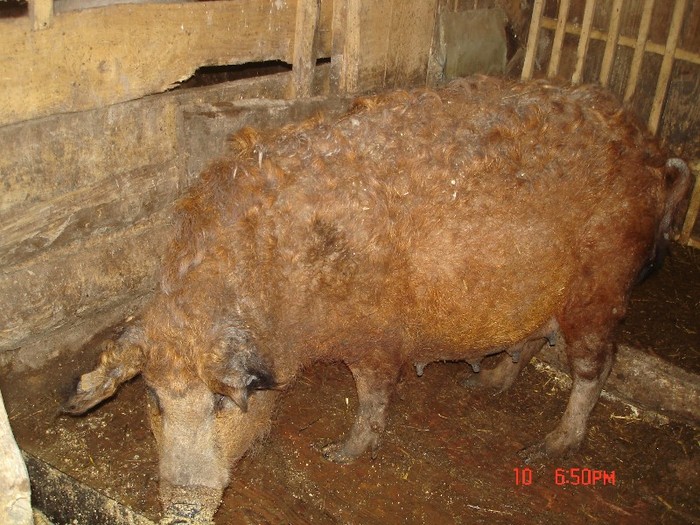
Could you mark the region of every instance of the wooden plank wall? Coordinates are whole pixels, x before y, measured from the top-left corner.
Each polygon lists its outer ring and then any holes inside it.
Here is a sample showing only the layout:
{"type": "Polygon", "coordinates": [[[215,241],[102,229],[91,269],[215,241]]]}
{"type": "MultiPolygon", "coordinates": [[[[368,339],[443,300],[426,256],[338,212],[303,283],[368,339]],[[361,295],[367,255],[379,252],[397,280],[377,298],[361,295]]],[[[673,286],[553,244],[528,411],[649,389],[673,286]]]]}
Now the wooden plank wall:
{"type": "Polygon", "coordinates": [[[225,147],[225,135],[244,125],[280,125],[331,106],[348,94],[391,86],[424,83],[433,29],[436,0],[228,0],[174,4],[123,4],[53,15],[44,0],[32,0],[31,17],[0,19],[0,173],[3,189],[0,193],[0,359],[33,366],[78,345],[100,329],[133,314],[153,288],[158,258],[168,240],[171,204],[189,185],[202,167],[225,147]],[[216,86],[163,93],[204,65],[236,64],[275,60],[292,64],[292,72],[216,86]],[[330,64],[316,65],[316,58],[330,57],[330,64]],[[332,92],[341,98],[318,97],[332,92]]]}
{"type": "Polygon", "coordinates": [[[166,91],[192,75],[199,66],[227,65],[280,60],[293,65],[295,75],[287,96],[310,96],[312,71],[316,58],[331,57],[335,67],[333,90],[355,92],[424,82],[433,29],[437,0],[228,0],[159,4],[121,4],[52,15],[49,0],[30,0],[30,16],[0,20],[0,90],[6,101],[0,108],[0,125],[62,112],[87,110],[166,91]]]}
{"type": "MultiPolygon", "coordinates": [[[[125,4],[57,14],[39,30],[33,29],[31,17],[0,20],[0,87],[6,102],[0,107],[0,125],[61,112],[91,109],[164,91],[190,77],[199,66],[280,60],[293,64],[297,1],[224,0],[212,2],[190,2],[179,4],[125,4]]],[[[329,32],[324,32],[319,42],[319,53],[328,57],[330,48],[329,32]]],[[[325,10],[325,21],[330,19],[330,3],[325,10]]]]}

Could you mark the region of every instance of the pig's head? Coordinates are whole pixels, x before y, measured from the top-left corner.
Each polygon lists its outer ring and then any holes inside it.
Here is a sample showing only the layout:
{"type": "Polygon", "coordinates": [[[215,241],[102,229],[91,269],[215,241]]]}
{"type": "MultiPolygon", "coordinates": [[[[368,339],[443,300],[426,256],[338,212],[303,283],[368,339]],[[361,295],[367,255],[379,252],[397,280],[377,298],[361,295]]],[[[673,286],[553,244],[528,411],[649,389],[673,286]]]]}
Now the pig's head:
{"type": "Polygon", "coordinates": [[[64,407],[64,411],[74,415],[81,414],[114,394],[122,383],[142,372],[147,386],[150,421],[159,451],[160,493],[165,513],[164,524],[209,523],[219,505],[223,489],[228,485],[230,468],[269,427],[275,392],[276,382],[270,367],[260,356],[252,339],[245,331],[230,326],[210,331],[205,337],[188,337],[186,333],[176,341],[168,337],[155,337],[140,326],[129,328],[117,341],[108,343],[97,368],[82,376],[75,392],[64,407]]]}

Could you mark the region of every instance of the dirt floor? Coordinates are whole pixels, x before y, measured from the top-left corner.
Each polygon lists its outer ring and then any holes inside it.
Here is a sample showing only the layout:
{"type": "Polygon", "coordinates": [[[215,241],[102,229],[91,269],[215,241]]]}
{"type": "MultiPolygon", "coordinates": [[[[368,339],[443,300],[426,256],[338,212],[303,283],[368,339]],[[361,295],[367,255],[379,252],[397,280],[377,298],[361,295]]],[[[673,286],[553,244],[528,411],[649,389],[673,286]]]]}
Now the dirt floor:
{"type": "MultiPolygon", "coordinates": [[[[491,524],[576,523],[665,524],[700,523],[700,435],[699,428],[673,422],[663,425],[648,424],[631,408],[602,399],[591,417],[588,437],[580,451],[571,457],[526,468],[516,452],[544,436],[560,417],[569,394],[551,376],[530,366],[510,392],[500,395],[466,389],[459,383],[473,372],[467,364],[443,363],[428,365],[422,378],[407,369],[392,408],[383,445],[376,460],[365,457],[350,465],[341,466],[324,461],[317,449],[341,436],[349,428],[357,404],[351,374],[340,364],[320,364],[309,369],[283,399],[270,437],[238,465],[217,518],[217,523],[270,524],[395,524],[448,523],[491,524]],[[568,484],[559,485],[555,469],[561,469],[568,484]],[[574,484],[578,473],[583,483],[574,484]]],[[[2,373],[0,383],[17,439],[24,449],[152,519],[157,519],[157,460],[143,402],[144,387],[140,378],[126,385],[116,397],[81,419],[57,415],[57,410],[78,373],[92,368],[96,349],[94,345],[72,359],[52,363],[45,369],[23,374],[2,373]]],[[[675,246],[665,268],[636,289],[628,319],[620,331],[620,341],[644,347],[691,371],[700,372],[699,316],[700,306],[700,252],[675,246]]]]}

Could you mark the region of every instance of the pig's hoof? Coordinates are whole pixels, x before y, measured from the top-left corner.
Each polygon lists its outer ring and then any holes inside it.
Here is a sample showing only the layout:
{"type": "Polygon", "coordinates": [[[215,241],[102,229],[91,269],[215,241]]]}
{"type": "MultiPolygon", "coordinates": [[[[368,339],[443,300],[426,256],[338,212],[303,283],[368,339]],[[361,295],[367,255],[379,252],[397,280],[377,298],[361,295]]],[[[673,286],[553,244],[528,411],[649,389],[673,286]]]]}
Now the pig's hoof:
{"type": "Polygon", "coordinates": [[[346,464],[355,460],[359,454],[355,454],[348,452],[344,443],[333,443],[322,448],[321,452],[324,458],[335,463],[346,464]]]}

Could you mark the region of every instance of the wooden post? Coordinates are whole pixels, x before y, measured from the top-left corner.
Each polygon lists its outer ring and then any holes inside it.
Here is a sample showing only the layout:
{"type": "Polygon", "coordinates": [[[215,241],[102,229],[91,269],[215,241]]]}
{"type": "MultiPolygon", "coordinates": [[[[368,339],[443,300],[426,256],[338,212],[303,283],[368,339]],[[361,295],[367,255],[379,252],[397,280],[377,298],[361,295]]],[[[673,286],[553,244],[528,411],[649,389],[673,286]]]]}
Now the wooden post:
{"type": "Polygon", "coordinates": [[[560,61],[563,44],[563,41],[566,31],[565,31],[569,8],[570,4],[570,0],[561,0],[557,17],[557,22],[550,59],[547,72],[547,77],[554,77],[558,74],[558,70],[560,61]]]}
{"type": "Polygon", "coordinates": [[[532,16],[528,35],[528,39],[521,78],[525,80],[531,79],[533,75],[537,52],[540,29],[545,0],[534,0],[532,16]]]}
{"type": "Polygon", "coordinates": [[[331,66],[331,91],[340,94],[353,93],[357,91],[359,82],[360,42],[360,27],[362,0],[333,0],[333,13],[332,30],[333,36],[331,66]]]}
{"type": "Polygon", "coordinates": [[[654,0],[645,0],[642,13],[638,35],[626,87],[625,93],[623,99],[625,103],[629,102],[634,94],[638,81],[642,62],[648,37],[654,4],[654,0]]]}
{"type": "Polygon", "coordinates": [[[292,65],[291,98],[307,98],[312,96],[313,83],[316,60],[316,38],[320,15],[320,0],[298,0],[297,6],[292,65]]]}
{"type": "Polygon", "coordinates": [[[5,408],[1,392],[0,393],[0,523],[8,525],[31,525],[33,522],[30,498],[30,484],[27,470],[19,449],[14,439],[5,408]]]}
{"type": "Polygon", "coordinates": [[[39,30],[46,29],[50,26],[53,15],[53,0],[29,0],[29,14],[33,30],[39,30]]]}
{"type": "Polygon", "coordinates": [[[590,41],[590,35],[594,12],[595,12],[595,0],[586,0],[579,44],[577,50],[577,61],[575,70],[572,76],[572,84],[579,84],[583,79],[583,71],[589,43],[590,41]]]}
{"type": "Polygon", "coordinates": [[[607,39],[600,74],[600,84],[603,86],[608,86],[610,80],[610,76],[614,60],[618,42],[621,17],[622,0],[614,0],[610,16],[610,20],[607,39]]]}
{"type": "Polygon", "coordinates": [[[664,56],[658,78],[656,91],[652,105],[648,123],[648,127],[653,134],[656,134],[660,122],[663,106],[667,93],[674,60],[674,57],[683,23],[683,16],[686,10],[687,0],[677,0],[674,9],[668,35],[664,56]]]}

